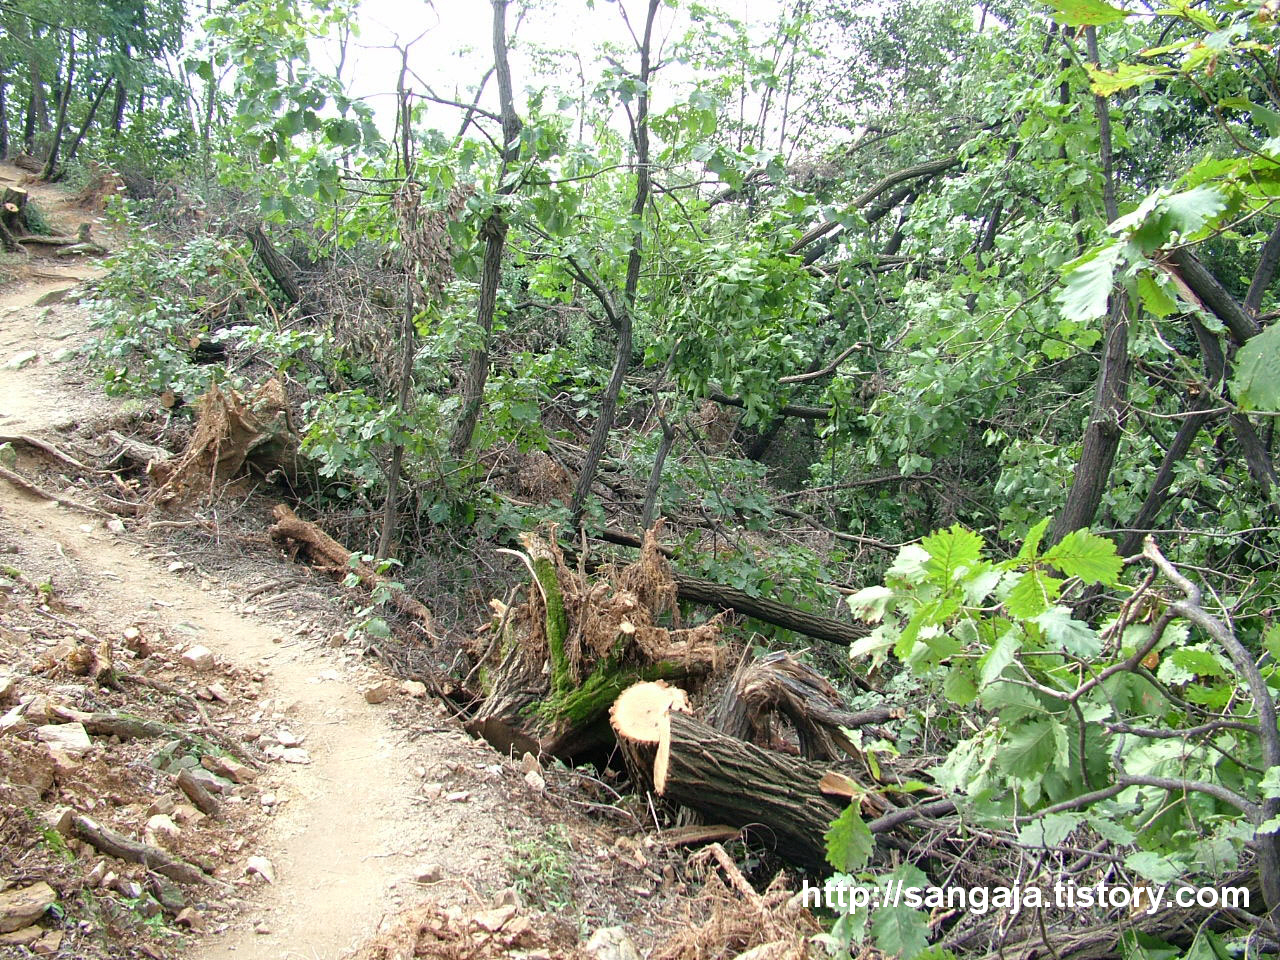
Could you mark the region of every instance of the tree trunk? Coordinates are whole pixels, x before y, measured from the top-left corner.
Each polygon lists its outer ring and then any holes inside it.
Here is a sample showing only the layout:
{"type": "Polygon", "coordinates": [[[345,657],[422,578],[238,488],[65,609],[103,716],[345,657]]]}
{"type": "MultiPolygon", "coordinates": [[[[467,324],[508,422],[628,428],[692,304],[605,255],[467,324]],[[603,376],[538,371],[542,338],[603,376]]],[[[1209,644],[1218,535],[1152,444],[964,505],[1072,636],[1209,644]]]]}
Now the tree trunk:
{"type": "MultiPolygon", "coordinates": [[[[755,597],[739,589],[682,573],[673,569],[672,574],[676,587],[678,599],[685,602],[705,604],[720,610],[729,610],[815,638],[846,646],[868,634],[870,629],[864,624],[838,620],[765,598],[755,597]]],[[[631,535],[606,529],[599,536],[600,540],[624,546],[641,547],[640,539],[631,535]]],[[[873,689],[865,679],[855,676],[852,681],[863,690],[873,689]]]]}
{"type": "Polygon", "coordinates": [[[640,44],[640,86],[632,135],[635,152],[636,188],[631,214],[635,227],[630,248],[621,308],[617,313],[618,336],[614,364],[570,506],[571,520],[575,526],[579,523],[615,419],[618,401],[630,362],[633,345],[632,322],[643,256],[643,219],[649,196],[651,177],[649,166],[649,85],[651,77],[651,46],[654,21],[661,0],[649,0],[643,39],[640,44]]]}
{"type": "MultiPolygon", "coordinates": [[[[127,102],[127,92],[123,79],[117,77],[115,85],[114,101],[112,115],[112,129],[115,136],[119,137],[122,132],[127,102]]],[[[126,46],[126,57],[129,51],[126,46]]]]}
{"type": "Polygon", "coordinates": [[[302,293],[297,281],[293,268],[277,250],[260,225],[255,225],[245,231],[258,258],[290,304],[299,304],[302,299],[302,293]]]}
{"type": "MultiPolygon", "coordinates": [[[[448,446],[451,456],[461,457],[470,446],[481,411],[489,364],[489,347],[501,275],[501,267],[508,227],[500,207],[496,206],[481,229],[485,245],[477,313],[481,339],[469,355],[461,389],[462,406],[448,446]]],[[[503,137],[498,196],[509,196],[515,188],[515,181],[507,182],[511,166],[518,160],[522,123],[515,109],[506,38],[506,10],[509,0],[493,0],[492,40],[499,93],[503,137]]]]}
{"type": "Polygon", "coordinates": [[[85,119],[68,149],[66,157],[67,162],[73,161],[84,138],[95,117],[100,105],[112,82],[111,78],[106,78],[91,103],[85,119]]]}
{"type": "Polygon", "coordinates": [[[35,137],[40,115],[44,112],[43,97],[43,90],[38,59],[33,50],[30,63],[29,80],[30,87],[28,94],[26,114],[24,119],[23,140],[23,146],[26,153],[34,156],[35,148],[35,137]]]}
{"type": "MultiPolygon", "coordinates": [[[[1104,493],[1121,439],[1127,404],[1129,373],[1128,337],[1129,333],[1128,300],[1123,291],[1117,290],[1112,296],[1107,320],[1104,325],[1102,351],[1093,402],[1082,442],[1082,449],[1064,505],[1051,527],[1048,542],[1053,544],[1072,531],[1091,525],[1104,493]]],[[[1113,156],[1109,108],[1106,97],[1094,97],[1100,145],[1100,157],[1103,179],[1103,200],[1108,224],[1119,216],[1115,193],[1113,156]]],[[[1096,67],[1099,63],[1095,28],[1087,27],[1086,32],[1089,60],[1096,67]]]]}
{"type": "Polygon", "coordinates": [[[1260,254],[1258,263],[1243,305],[1246,314],[1256,318],[1260,311],[1262,299],[1275,276],[1277,268],[1280,264],[1280,224],[1277,224],[1265,243],[1260,254]]]}
{"type": "MultiPolygon", "coordinates": [[[[745,828],[781,858],[822,875],[831,872],[825,854],[824,836],[844,806],[822,792],[819,785],[830,766],[770,751],[727,735],[688,714],[675,710],[664,713],[651,774],[657,796],[699,812],[707,821],[745,828]]],[[[627,726],[614,727],[619,740],[636,740],[637,756],[648,751],[642,737],[632,737],[627,726]]]]}
{"type": "Polygon", "coordinates": [[[7,102],[7,79],[0,74],[0,161],[7,159],[9,150],[9,128],[7,102]]]}
{"type": "Polygon", "coordinates": [[[1201,429],[1218,415],[1207,411],[1214,405],[1208,393],[1200,392],[1188,405],[1179,428],[1159,467],[1146,497],[1138,512],[1129,523],[1129,529],[1119,547],[1119,555],[1127,557],[1140,551],[1143,538],[1154,522],[1165,503],[1171,486],[1176,465],[1185,458],[1201,429]]]}
{"type": "Polygon", "coordinates": [[[66,73],[58,106],[53,134],[48,156],[40,175],[40,180],[49,181],[55,179],[59,152],[66,126],[68,106],[74,85],[75,55],[75,32],[68,32],[68,52],[66,64],[66,73]]]}

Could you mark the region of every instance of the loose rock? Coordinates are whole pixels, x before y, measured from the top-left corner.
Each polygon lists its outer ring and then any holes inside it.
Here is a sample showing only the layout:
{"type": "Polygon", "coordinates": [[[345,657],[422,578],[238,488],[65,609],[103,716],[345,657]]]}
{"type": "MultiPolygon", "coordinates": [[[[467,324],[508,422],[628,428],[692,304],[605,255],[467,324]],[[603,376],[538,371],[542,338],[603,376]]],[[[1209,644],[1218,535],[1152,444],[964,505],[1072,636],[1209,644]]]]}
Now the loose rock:
{"type": "Polygon", "coordinates": [[[383,681],[363,689],[363,695],[365,700],[371,704],[381,704],[390,698],[395,690],[395,684],[390,681],[383,681]]]}
{"type": "Polygon", "coordinates": [[[183,664],[196,670],[201,671],[212,669],[215,665],[215,658],[212,651],[201,645],[192,645],[183,652],[180,658],[183,664]]]}
{"type": "Polygon", "coordinates": [[[200,761],[205,770],[226,778],[237,784],[247,783],[256,779],[257,773],[251,768],[227,756],[218,756],[206,754],[200,761]]]}
{"type": "Polygon", "coordinates": [[[46,883],[42,881],[25,887],[13,889],[0,893],[0,933],[6,933],[18,930],[31,924],[40,918],[50,906],[57,902],[57,893],[46,883]]]}
{"type": "Polygon", "coordinates": [[[622,927],[614,926],[597,929],[585,946],[586,952],[598,960],[642,960],[641,954],[622,927]]]}
{"type": "Polygon", "coordinates": [[[259,856],[250,856],[247,861],[245,871],[246,875],[257,875],[262,877],[268,884],[275,884],[275,877],[273,865],[267,858],[259,856]]]}
{"type": "Polygon", "coordinates": [[[38,727],[36,732],[39,739],[49,744],[52,749],[78,756],[88,752],[92,747],[92,740],[82,723],[68,723],[66,724],[50,724],[38,727]]]}

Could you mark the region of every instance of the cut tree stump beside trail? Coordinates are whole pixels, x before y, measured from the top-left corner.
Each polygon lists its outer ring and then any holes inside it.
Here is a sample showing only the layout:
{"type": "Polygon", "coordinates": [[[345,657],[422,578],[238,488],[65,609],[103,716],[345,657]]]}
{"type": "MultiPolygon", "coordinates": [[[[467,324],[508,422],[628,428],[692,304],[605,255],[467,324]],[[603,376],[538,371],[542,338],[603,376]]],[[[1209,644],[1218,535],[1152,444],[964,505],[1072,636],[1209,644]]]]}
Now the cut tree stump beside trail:
{"type": "Polygon", "coordinates": [[[479,703],[466,729],[485,738],[502,753],[513,748],[572,761],[609,748],[614,740],[607,713],[620,693],[637,682],[663,680],[692,684],[718,666],[722,658],[720,616],[692,627],[664,626],[675,592],[668,564],[659,551],[655,533],[650,530],[639,560],[625,567],[600,568],[594,580],[567,565],[552,530],[549,536],[521,535],[524,551],[503,551],[521,558],[532,578],[524,602],[505,612],[474,673],[480,675],[479,703]]]}
{"type": "MultiPolygon", "coordinates": [[[[371,592],[386,581],[370,566],[362,561],[352,565],[350,561],[353,553],[314,524],[300,519],[288,505],[279,504],[272,510],[275,521],[269,532],[272,539],[280,543],[295,544],[305,550],[312,563],[341,577],[353,572],[362,585],[371,592]]],[[[401,591],[392,591],[390,602],[395,609],[417,623],[430,638],[437,638],[434,619],[425,605],[401,591]]]]}

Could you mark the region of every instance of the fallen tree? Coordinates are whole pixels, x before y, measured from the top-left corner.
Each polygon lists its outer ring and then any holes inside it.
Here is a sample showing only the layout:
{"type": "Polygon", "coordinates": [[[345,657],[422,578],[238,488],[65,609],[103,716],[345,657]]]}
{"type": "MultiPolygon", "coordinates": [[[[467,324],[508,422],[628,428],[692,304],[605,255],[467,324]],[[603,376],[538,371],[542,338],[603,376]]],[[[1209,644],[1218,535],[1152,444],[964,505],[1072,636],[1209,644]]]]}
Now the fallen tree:
{"type": "MultiPolygon", "coordinates": [[[[865,624],[838,620],[766,598],[757,597],[737,588],[681,573],[673,568],[670,573],[679,600],[712,606],[722,610],[729,610],[818,639],[846,646],[867,635],[869,629],[865,624]]],[[[606,542],[633,547],[643,546],[639,538],[614,530],[605,530],[598,536],[606,542]]],[[[854,682],[862,689],[872,689],[862,677],[855,677],[854,682]]]]}
{"type": "Polygon", "coordinates": [[[637,684],[622,694],[612,710],[612,726],[625,755],[642,766],[652,756],[649,778],[657,795],[670,802],[686,806],[714,822],[745,829],[784,859],[819,873],[827,870],[823,837],[844,806],[823,793],[819,786],[828,767],[767,749],[725,734],[688,713],[677,696],[653,684],[637,684]]]}

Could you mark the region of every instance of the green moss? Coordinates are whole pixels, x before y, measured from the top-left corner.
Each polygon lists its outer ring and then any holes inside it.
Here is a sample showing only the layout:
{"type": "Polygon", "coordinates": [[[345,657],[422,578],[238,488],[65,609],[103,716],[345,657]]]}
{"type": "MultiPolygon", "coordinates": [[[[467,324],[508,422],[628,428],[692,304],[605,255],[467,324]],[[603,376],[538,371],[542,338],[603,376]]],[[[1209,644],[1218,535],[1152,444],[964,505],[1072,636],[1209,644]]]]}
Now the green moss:
{"type": "Polygon", "coordinates": [[[556,698],[565,694],[572,688],[572,672],[565,650],[565,640],[568,631],[567,618],[564,609],[561,591],[554,564],[550,558],[543,557],[534,560],[534,571],[542,589],[546,608],[545,627],[551,664],[551,698],[556,698]]]}
{"type": "Polygon", "coordinates": [[[687,671],[681,664],[671,661],[664,661],[638,668],[621,666],[613,657],[600,666],[578,687],[558,696],[552,695],[538,705],[537,712],[540,718],[548,722],[563,722],[572,727],[588,724],[603,715],[621,692],[634,683],[662,679],[668,680],[685,676],[687,671]]]}

